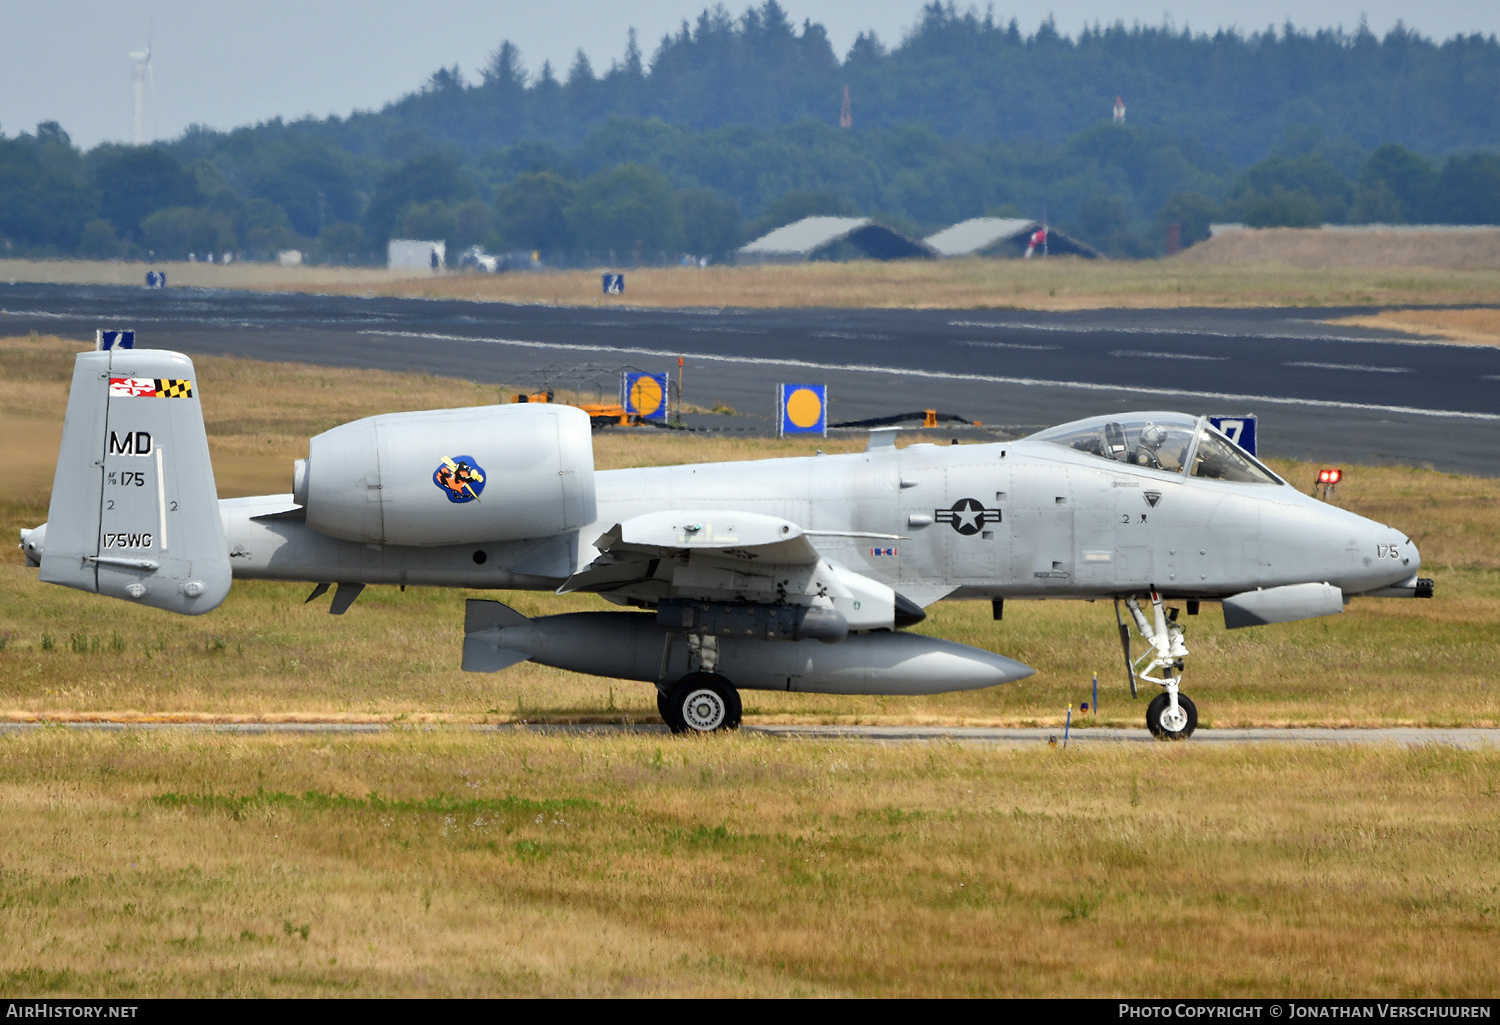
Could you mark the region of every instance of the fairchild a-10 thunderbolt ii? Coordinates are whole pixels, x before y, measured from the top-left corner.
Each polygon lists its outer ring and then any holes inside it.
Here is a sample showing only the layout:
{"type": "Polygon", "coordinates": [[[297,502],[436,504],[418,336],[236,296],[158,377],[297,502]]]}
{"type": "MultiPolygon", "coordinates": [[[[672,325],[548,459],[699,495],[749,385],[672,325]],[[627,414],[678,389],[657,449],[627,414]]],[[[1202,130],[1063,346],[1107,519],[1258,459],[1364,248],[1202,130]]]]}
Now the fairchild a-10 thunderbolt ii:
{"type": "Polygon", "coordinates": [[[1415,544],[1399,531],[1302,494],[1198,417],[1167,412],[1117,414],[1066,424],[1015,442],[897,448],[893,432],[872,432],[867,450],[852,454],[596,472],[588,415],[568,405],[518,404],[380,415],[348,423],[312,438],[307,459],[295,462],[292,493],[218,501],[191,361],[173,352],[119,349],[78,354],[47,525],[22,533],[22,548],[42,580],[183,614],[207,613],[223,602],[235,577],[310,582],[316,596],[336,585],[330,612],[343,613],[370,584],[593,592],[624,608],[529,619],[496,600],[467,603],[462,668],[493,673],[524,660],[580,672],[654,683],[663,719],[677,732],[734,728],[741,719],[740,689],[916,695],[993,686],[1031,676],[1033,670],[1000,654],[906,631],[939,599],[989,599],[998,619],[1006,599],[1111,599],[1114,603],[1129,682],[1156,685],[1146,724],[1158,738],[1184,739],[1196,729],[1197,711],[1178,685],[1188,647],[1173,601],[1195,614],[1201,601],[1220,601],[1229,628],[1339,614],[1353,596],[1430,596],[1415,544]],[[1131,626],[1145,642],[1136,656],[1131,626]]]}

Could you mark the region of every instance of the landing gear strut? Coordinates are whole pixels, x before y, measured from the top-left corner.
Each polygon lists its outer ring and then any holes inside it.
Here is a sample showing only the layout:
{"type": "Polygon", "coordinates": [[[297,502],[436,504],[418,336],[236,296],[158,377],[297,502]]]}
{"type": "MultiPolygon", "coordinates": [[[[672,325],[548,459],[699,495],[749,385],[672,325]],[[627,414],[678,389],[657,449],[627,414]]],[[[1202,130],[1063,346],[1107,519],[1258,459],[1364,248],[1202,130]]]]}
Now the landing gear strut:
{"type": "Polygon", "coordinates": [[[1129,682],[1133,697],[1137,692],[1137,682],[1158,684],[1164,691],[1150,702],[1147,712],[1147,727],[1157,739],[1182,740],[1191,736],[1197,725],[1197,713],[1194,703],[1179,691],[1179,681],[1187,651],[1184,642],[1184,629],[1176,623],[1178,609],[1165,609],[1160,594],[1152,590],[1150,597],[1152,608],[1152,622],[1148,620],[1134,594],[1125,598],[1125,604],[1138,631],[1149,647],[1139,658],[1132,658],[1129,629],[1120,615],[1120,600],[1116,599],[1115,606],[1129,682]]]}
{"type": "Polygon", "coordinates": [[[706,733],[738,729],[742,718],[742,704],[737,691],[726,678],[711,672],[692,672],[664,690],[659,689],[657,699],[659,712],[673,733],[706,733]]]}

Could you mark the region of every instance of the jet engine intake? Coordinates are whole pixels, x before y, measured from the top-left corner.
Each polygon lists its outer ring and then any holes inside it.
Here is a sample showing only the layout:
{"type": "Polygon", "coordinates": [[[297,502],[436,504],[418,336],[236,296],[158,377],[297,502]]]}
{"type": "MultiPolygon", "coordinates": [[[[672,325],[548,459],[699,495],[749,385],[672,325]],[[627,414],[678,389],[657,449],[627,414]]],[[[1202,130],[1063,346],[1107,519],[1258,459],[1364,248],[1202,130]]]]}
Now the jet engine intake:
{"type": "Polygon", "coordinates": [[[308,458],[295,463],[293,498],[306,508],[308,526],[328,536],[357,542],[409,546],[431,546],[510,541],[552,536],[594,522],[596,511],[591,430],[587,413],[575,407],[549,404],[521,404],[379,415],[342,425],[311,439],[308,458]]]}
{"type": "Polygon", "coordinates": [[[667,599],[658,604],[657,623],[674,630],[701,635],[794,641],[813,639],[832,644],[844,640],[850,629],[845,616],[835,609],[815,606],[714,602],[667,599]]]}

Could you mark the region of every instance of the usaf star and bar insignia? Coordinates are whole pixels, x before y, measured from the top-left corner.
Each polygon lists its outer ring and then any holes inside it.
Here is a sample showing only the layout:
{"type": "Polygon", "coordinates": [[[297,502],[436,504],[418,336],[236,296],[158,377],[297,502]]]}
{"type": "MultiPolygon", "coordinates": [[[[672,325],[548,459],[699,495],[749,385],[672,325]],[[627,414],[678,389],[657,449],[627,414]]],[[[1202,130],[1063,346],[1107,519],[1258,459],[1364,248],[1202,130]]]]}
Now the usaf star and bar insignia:
{"type": "Polygon", "coordinates": [[[192,379],[168,379],[124,378],[110,377],[109,382],[109,397],[136,397],[189,398],[193,396],[192,379]]]}
{"type": "Polygon", "coordinates": [[[934,518],[937,523],[949,523],[960,535],[969,536],[979,533],[984,524],[998,523],[1002,521],[1002,514],[1000,509],[987,509],[977,499],[965,498],[956,502],[951,509],[934,509],[934,518]]]}

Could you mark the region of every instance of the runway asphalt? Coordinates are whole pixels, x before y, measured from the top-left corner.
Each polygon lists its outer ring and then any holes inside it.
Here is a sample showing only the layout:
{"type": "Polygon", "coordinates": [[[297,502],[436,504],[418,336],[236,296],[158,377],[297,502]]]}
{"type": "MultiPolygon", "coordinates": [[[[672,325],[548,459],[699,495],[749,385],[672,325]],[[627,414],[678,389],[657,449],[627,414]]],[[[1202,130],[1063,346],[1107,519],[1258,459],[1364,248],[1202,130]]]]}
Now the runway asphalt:
{"type": "Polygon", "coordinates": [[[700,406],[729,405],[744,416],[699,418],[705,425],[769,431],[777,382],[827,382],[835,421],[935,408],[1017,434],[1083,416],[1137,408],[1259,416],[1261,452],[1320,461],[1429,466],[1455,472],[1500,476],[1500,348],[1420,342],[1396,332],[1328,326],[1324,320],[1373,310],[1363,308],[1103,310],[1073,312],[797,309],[668,310],[621,307],[545,307],[464,301],[273,294],[178,288],[154,292],[132,287],[0,284],[0,335],[40,331],[87,340],[97,327],[135,327],[139,344],[187,352],[425,372],[516,386],[541,384],[548,370],[585,363],[675,371],[677,356],[686,358],[686,398],[700,406]]]}
{"type": "MultiPolygon", "coordinates": [[[[963,727],[769,725],[744,727],[744,731],[789,740],[829,739],[886,743],[951,742],[989,746],[1025,746],[1058,743],[1090,745],[1128,743],[1158,743],[1145,729],[1075,728],[1065,738],[1063,729],[963,727]]],[[[1500,728],[1382,728],[1360,729],[1309,728],[1201,729],[1187,743],[1209,745],[1264,743],[1343,745],[1387,744],[1410,747],[1433,744],[1476,749],[1500,747],[1500,728]]],[[[379,723],[147,723],[89,721],[85,722],[0,722],[0,733],[23,733],[60,728],[90,732],[163,731],[243,735],[378,734],[398,727],[379,723]]],[[[402,730],[466,730],[502,735],[510,733],[596,735],[666,734],[664,724],[627,725],[402,725],[402,730]]]]}

